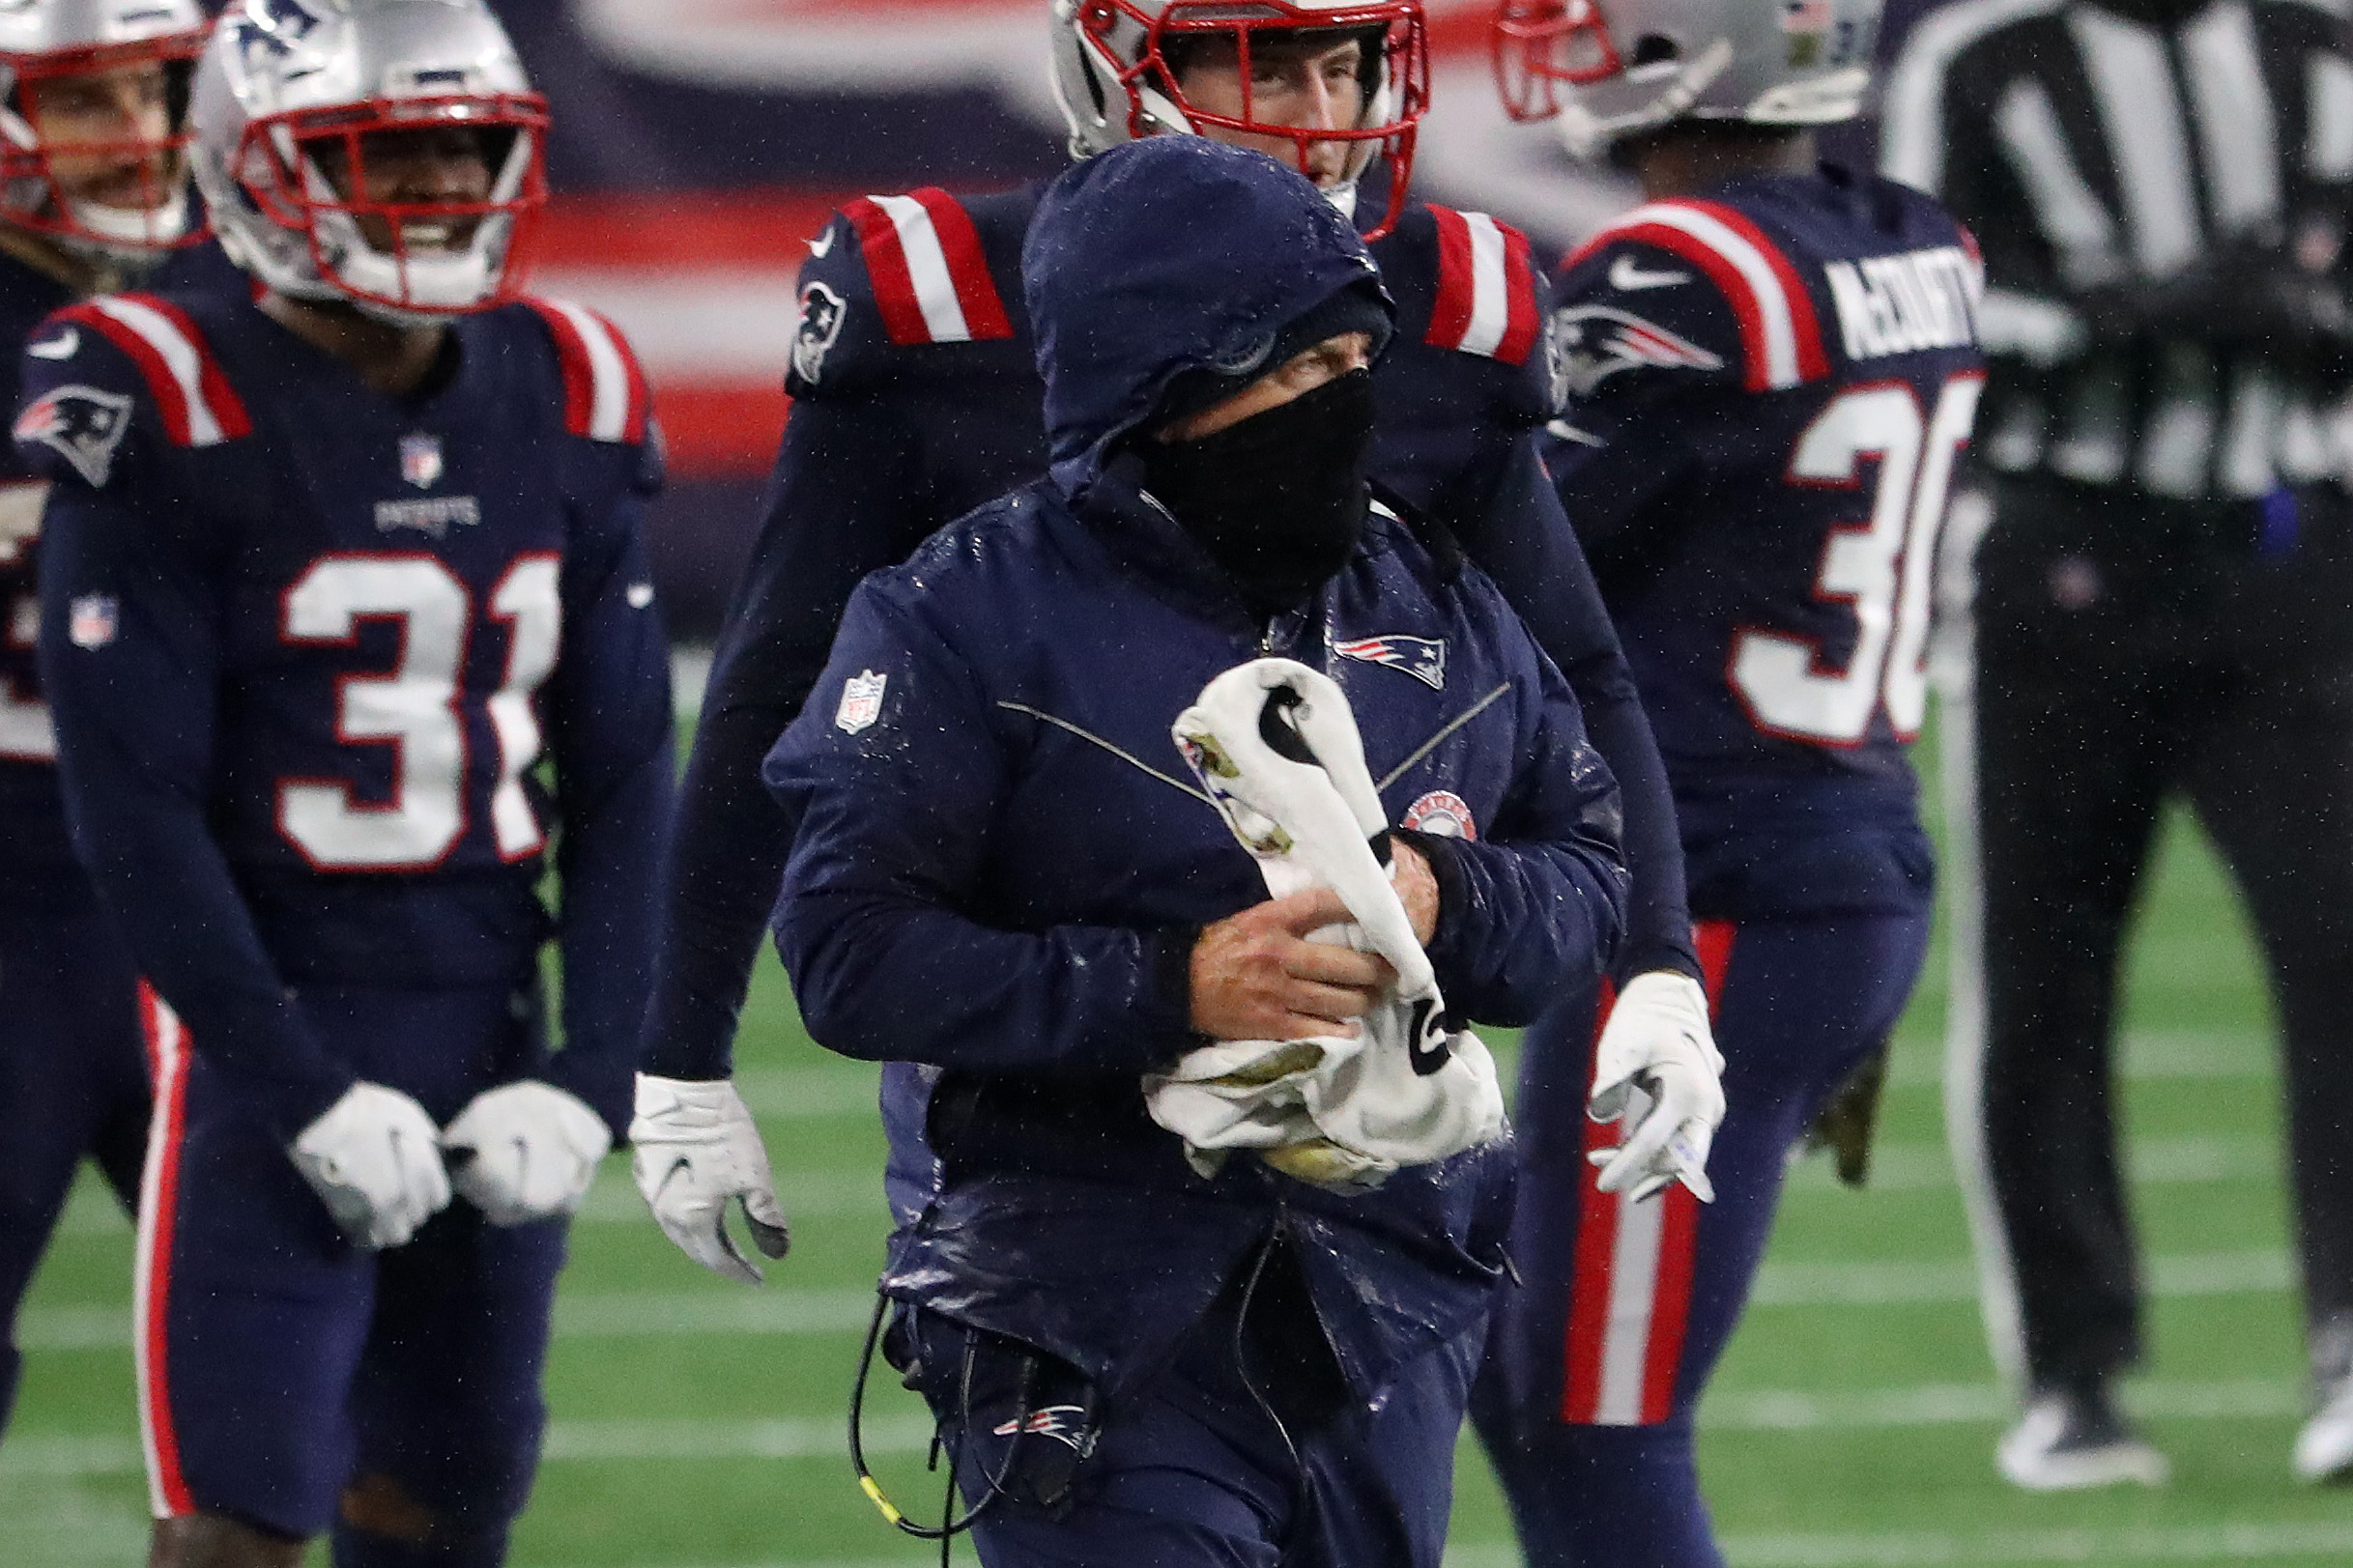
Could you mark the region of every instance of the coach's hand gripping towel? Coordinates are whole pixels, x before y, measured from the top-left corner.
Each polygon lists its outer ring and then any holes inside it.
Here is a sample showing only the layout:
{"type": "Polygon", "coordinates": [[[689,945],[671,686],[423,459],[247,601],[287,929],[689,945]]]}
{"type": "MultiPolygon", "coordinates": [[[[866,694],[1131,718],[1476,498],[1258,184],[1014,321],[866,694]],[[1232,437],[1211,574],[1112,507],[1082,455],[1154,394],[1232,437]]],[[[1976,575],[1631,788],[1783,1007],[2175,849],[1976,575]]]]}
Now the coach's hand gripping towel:
{"type": "Polygon", "coordinates": [[[1372,841],[1387,826],[1346,697],[1330,678],[1295,661],[1261,658],[1216,677],[1172,730],[1202,784],[1278,898],[1320,885],[1334,890],[1355,918],[1352,925],[1314,932],[1314,940],[1378,953],[1399,976],[1392,997],[1362,1019],[1359,1037],[1218,1042],[1186,1054],[1170,1074],[1146,1077],[1147,1100],[1155,1122],[1185,1138],[1189,1160],[1205,1175],[1216,1173],[1231,1150],[1248,1149],[1293,1177],[1340,1190],[1368,1190],[1402,1166],[1435,1162],[1500,1136],[1506,1121],[1492,1060],[1476,1034],[1449,1031],[1435,975],[1372,841]]]}

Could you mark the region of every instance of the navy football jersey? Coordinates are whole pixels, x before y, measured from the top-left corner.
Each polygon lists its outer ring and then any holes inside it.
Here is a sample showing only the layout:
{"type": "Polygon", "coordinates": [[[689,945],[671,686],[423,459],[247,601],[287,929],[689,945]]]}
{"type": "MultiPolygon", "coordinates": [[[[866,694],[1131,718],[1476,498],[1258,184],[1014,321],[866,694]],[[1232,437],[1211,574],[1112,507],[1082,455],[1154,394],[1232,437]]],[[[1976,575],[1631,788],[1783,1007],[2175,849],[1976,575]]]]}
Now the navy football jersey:
{"type": "Polygon", "coordinates": [[[542,856],[557,840],[564,870],[566,979],[569,1086],[614,1120],[625,1114],[634,1004],[641,1002],[671,748],[667,655],[638,528],[644,499],[660,479],[645,382],[619,333],[579,306],[535,300],[456,322],[435,378],[414,397],[390,398],[238,296],[129,294],[74,304],[52,317],[27,347],[17,448],[51,483],[42,586],[42,650],[77,842],[142,966],[208,1058],[238,1064],[297,1127],[349,1080],[283,1002],[288,982],[428,986],[529,980],[551,925],[535,895],[542,856]]]}
{"type": "MultiPolygon", "coordinates": [[[[39,535],[48,484],[13,447],[0,452],[0,872],[10,898],[75,873],[55,781],[55,741],[37,669],[39,535]]],[[[11,410],[16,406],[16,358],[21,347],[43,319],[75,298],[67,286],[14,256],[0,252],[0,344],[6,345],[3,393],[11,410]]]]}
{"type": "Polygon", "coordinates": [[[1818,174],[1742,177],[1700,198],[1652,201],[1610,224],[1565,262],[1552,299],[1553,360],[1564,411],[1546,450],[1562,499],[1594,563],[1674,783],[1697,915],[1732,917],[1901,900],[1928,877],[1906,746],[1923,723],[1934,573],[1950,483],[1970,433],[1984,373],[1974,324],[1983,275],[1968,235],[1932,200],[1903,186],[1825,165],[1818,174]],[[1877,834],[1877,847],[1822,842],[1877,834]]]}
{"type": "MultiPolygon", "coordinates": [[[[866,574],[899,564],[936,529],[1047,470],[1043,396],[1022,294],[1021,249],[1043,187],[967,198],[932,188],[849,202],[815,241],[800,274],[801,313],[786,386],[794,400],[758,543],[720,639],[682,804],[675,880],[650,1017],[651,1069],[696,1079],[726,1075],[727,1048],[785,859],[776,812],[758,781],[759,763],[816,684],[851,591],[866,574]]],[[[1521,233],[1486,215],[1414,203],[1371,251],[1398,309],[1395,335],[1374,373],[1379,406],[1372,476],[1401,499],[1455,527],[1573,684],[1594,738],[1628,796],[1628,858],[1637,868],[1636,908],[1621,958],[1631,971],[1691,963],[1667,790],[1607,618],[1535,464],[1531,437],[1551,413],[1552,389],[1542,348],[1541,280],[1521,233]],[[1540,501],[1552,526],[1529,526],[1527,500],[1540,501]]]]}

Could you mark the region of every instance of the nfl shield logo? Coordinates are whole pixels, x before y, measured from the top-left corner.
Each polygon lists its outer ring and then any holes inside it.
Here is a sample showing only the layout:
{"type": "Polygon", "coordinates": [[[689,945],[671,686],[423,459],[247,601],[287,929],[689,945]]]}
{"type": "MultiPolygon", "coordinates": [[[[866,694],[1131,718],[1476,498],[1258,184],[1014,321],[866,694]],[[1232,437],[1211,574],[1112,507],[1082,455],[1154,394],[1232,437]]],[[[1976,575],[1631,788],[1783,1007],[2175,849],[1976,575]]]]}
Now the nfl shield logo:
{"type": "Polygon", "coordinates": [[[403,437],[398,444],[402,477],[415,488],[427,489],[434,485],[444,473],[443,448],[439,437],[419,434],[403,437]]]}
{"type": "Polygon", "coordinates": [[[120,603],[115,597],[107,595],[85,595],[71,600],[68,633],[71,641],[79,648],[95,650],[111,643],[116,638],[120,603]]]}
{"type": "Polygon", "coordinates": [[[836,717],[837,727],[847,733],[856,734],[875,724],[880,715],[888,675],[868,670],[847,681],[836,717]]]}

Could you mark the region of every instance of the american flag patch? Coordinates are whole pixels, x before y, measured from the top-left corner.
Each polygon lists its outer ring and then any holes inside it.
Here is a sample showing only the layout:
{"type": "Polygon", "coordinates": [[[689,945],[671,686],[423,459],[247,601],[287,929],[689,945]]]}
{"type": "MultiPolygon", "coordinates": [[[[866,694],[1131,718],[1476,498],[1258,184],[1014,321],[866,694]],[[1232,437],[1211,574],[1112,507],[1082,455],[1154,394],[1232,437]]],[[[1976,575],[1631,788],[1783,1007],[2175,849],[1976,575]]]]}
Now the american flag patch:
{"type": "Polygon", "coordinates": [[[94,594],[75,597],[71,601],[68,639],[77,647],[94,650],[110,644],[116,638],[119,621],[119,601],[115,596],[94,594]]]}

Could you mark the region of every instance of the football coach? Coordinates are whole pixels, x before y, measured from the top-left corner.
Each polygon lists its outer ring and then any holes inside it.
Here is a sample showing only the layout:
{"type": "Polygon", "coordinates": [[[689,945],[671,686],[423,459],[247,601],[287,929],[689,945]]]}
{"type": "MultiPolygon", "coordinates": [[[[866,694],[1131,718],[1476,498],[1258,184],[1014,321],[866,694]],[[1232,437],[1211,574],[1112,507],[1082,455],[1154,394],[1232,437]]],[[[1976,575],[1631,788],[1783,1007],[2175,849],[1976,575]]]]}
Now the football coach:
{"type": "Polygon", "coordinates": [[[937,1414],[988,1568],[1057,1563],[1439,1565],[1456,1439],[1499,1277],[1513,1159],[1507,1135],[1350,1190],[1293,1179],[1263,1158],[1230,1159],[1205,1177],[1148,1109],[1144,1080],[1210,1042],[1351,1036],[1395,982],[1380,958],[1311,938],[1351,916],[1330,891],[1268,899],[1258,868],[1190,777],[1170,726],[1219,674],[1270,655],[1321,670],[1346,694],[1388,820],[1393,881],[1453,1013],[1510,1026],[1603,973],[1624,918],[1617,791],[1565,686],[1489,583],[1436,532],[1366,492],[1371,375],[1393,311],[1352,227],[1304,178],[1263,156],[1186,136],[1122,146],[1069,172],[1046,196],[1023,258],[1055,462],[1048,477],[976,511],[857,590],[817,693],[767,760],[766,778],[796,825],[774,931],[813,1037],[841,1054],[882,1061],[895,1182],[917,1183],[880,1285],[897,1309],[886,1351],[937,1414]]]}

